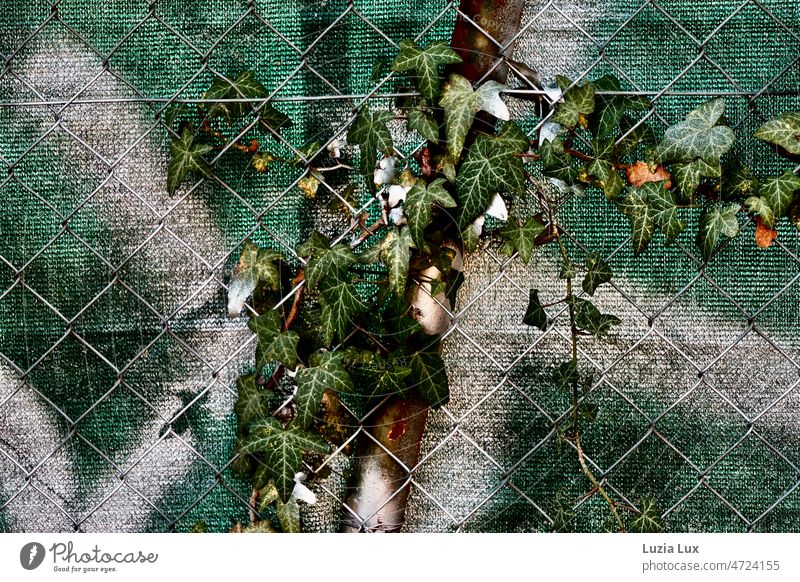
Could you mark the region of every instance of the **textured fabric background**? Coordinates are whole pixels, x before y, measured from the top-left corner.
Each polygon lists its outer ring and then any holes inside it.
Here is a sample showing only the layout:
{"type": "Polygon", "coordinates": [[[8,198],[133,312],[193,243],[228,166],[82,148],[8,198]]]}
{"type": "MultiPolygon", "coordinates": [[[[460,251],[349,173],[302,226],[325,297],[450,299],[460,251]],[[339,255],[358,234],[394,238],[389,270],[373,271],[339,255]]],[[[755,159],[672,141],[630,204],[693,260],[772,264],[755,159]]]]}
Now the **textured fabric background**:
{"type": "MultiPolygon", "coordinates": [[[[294,184],[300,172],[281,168],[259,177],[237,162],[220,163],[217,180],[185,185],[171,198],[165,188],[169,137],[159,118],[167,98],[198,98],[215,74],[232,76],[251,68],[295,122],[284,136],[293,147],[339,135],[356,99],[311,97],[364,94],[375,88],[374,63],[396,53],[390,43],[425,32],[424,40],[449,39],[456,13],[444,0],[399,3],[326,1],[254,2],[227,0],[154,2],[63,0],[53,10],[47,2],[0,2],[0,205],[0,531],[186,531],[201,519],[218,532],[247,517],[248,487],[227,469],[233,443],[235,378],[251,364],[254,344],[244,321],[227,319],[224,284],[244,238],[288,252],[315,226],[333,235],[348,226],[335,212],[316,215],[294,184]]],[[[588,428],[584,448],[618,493],[631,500],[655,492],[673,531],[800,530],[798,403],[798,235],[783,225],[777,245],[764,252],[753,246],[753,225],[720,252],[699,278],[690,235],[681,237],[682,247],[665,248],[658,237],[641,259],[633,259],[626,220],[594,191],[567,207],[568,231],[580,234],[579,244],[610,257],[616,285],[597,292],[600,306],[624,319],[608,344],[581,343],[597,370],[598,421],[588,428]]],[[[469,259],[458,305],[465,308],[445,345],[452,402],[430,417],[407,519],[407,531],[545,531],[559,490],[572,500],[588,489],[572,449],[553,440],[549,420],[569,405],[546,381],[568,347],[562,324],[543,336],[520,323],[531,286],[554,298],[555,257],[546,252],[528,267],[500,258],[492,245],[469,259]]],[[[639,91],[697,93],[656,99],[656,112],[671,124],[712,93],[766,92],[751,103],[743,96],[728,96],[726,115],[744,137],[736,152],[762,174],[786,169],[763,144],[746,137],[767,118],[800,106],[800,7],[793,0],[692,2],[686,1],[528,1],[515,57],[549,74],[615,74],[639,91]]],[[[321,501],[304,515],[308,528],[335,532],[349,459],[338,457],[329,476],[311,482],[321,501]]],[[[578,510],[577,529],[600,529],[608,510],[594,498],[578,510]]],[[[523,102],[508,101],[529,128],[537,122],[523,102]]],[[[405,154],[418,144],[412,137],[395,135],[405,154]]],[[[390,80],[380,92],[401,88],[403,80],[390,80]]]]}

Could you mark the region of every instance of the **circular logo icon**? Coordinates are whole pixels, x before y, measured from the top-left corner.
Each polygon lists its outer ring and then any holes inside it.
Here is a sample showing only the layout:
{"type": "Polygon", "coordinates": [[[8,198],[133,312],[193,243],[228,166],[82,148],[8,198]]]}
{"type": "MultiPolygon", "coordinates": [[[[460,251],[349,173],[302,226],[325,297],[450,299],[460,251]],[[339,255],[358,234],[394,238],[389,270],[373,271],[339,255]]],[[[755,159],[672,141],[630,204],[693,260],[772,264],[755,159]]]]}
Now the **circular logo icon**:
{"type": "Polygon", "coordinates": [[[30,542],[23,546],[20,552],[20,562],[23,568],[27,570],[33,570],[40,566],[45,557],[45,549],[43,545],[37,542],[30,542]]]}

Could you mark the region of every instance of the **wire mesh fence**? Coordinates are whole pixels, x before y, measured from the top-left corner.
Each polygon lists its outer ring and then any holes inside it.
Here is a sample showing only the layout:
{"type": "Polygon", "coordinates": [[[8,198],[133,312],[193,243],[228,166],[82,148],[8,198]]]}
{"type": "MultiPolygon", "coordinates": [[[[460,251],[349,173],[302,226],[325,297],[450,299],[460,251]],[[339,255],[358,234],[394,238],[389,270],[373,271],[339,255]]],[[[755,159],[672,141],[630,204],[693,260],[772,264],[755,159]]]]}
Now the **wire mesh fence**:
{"type": "MultiPolygon", "coordinates": [[[[385,66],[403,38],[447,40],[459,16],[484,33],[491,23],[471,21],[456,2],[412,2],[396,7],[374,2],[187,2],[97,3],[67,0],[32,4],[0,3],[0,75],[2,238],[0,248],[0,530],[187,530],[199,519],[222,531],[248,515],[249,491],[231,472],[236,376],[252,361],[255,339],[242,321],[226,319],[225,297],[230,270],[245,239],[252,238],[300,261],[293,249],[311,227],[343,239],[360,234],[359,224],[332,211],[315,218],[298,186],[311,170],[281,168],[261,177],[225,159],[232,143],[214,153],[215,174],[166,195],[167,144],[174,133],[164,119],[171,105],[201,103],[209,81],[252,69],[272,94],[257,101],[241,136],[249,135],[268,102],[285,109],[295,125],[272,136],[281,152],[310,160],[343,135],[363,105],[386,106],[411,90],[385,66]],[[302,151],[303,144],[317,141],[319,152],[302,151]]],[[[599,404],[598,418],[584,437],[589,464],[608,489],[631,506],[645,493],[657,494],[669,530],[798,530],[800,469],[796,407],[799,382],[797,316],[800,299],[797,234],[783,230],[767,254],[736,238],[723,245],[707,265],[685,239],[634,260],[626,227],[596,196],[565,199],[566,236],[577,255],[598,250],[617,274],[598,302],[623,318],[625,328],[609,344],[581,344],[581,357],[594,368],[592,394],[599,404]]],[[[405,531],[548,531],[561,494],[575,501],[577,529],[601,529],[606,513],[580,474],[573,450],[559,440],[556,426],[571,406],[548,386],[549,369],[570,344],[563,311],[546,331],[535,333],[521,324],[529,287],[551,293],[555,259],[545,254],[530,268],[504,256],[489,242],[465,263],[466,278],[444,340],[452,401],[430,415],[419,462],[396,488],[413,487],[405,531]]],[[[700,14],[692,1],[530,1],[511,44],[514,58],[550,76],[568,72],[576,81],[612,72],[628,86],[622,93],[649,96],[655,107],[644,117],[663,129],[710,96],[726,96],[729,123],[745,136],[773,115],[800,106],[800,9],[794,1],[713,1],[700,14]]],[[[341,521],[360,526],[372,516],[355,515],[342,502],[352,459],[341,448],[307,471],[320,501],[303,515],[309,529],[337,530],[341,521]]],[[[337,200],[355,216],[374,212],[379,199],[323,180],[319,196],[337,200]]],[[[511,77],[507,100],[532,137],[544,122],[520,96],[546,93],[511,77]]],[[[773,159],[746,140],[736,153],[755,167],[773,169],[773,159]]],[[[399,157],[409,159],[424,145],[418,138],[395,135],[399,157]]],[[[369,437],[358,425],[347,442],[369,437]]],[[[360,425],[370,425],[370,412],[358,415],[360,425]]]]}

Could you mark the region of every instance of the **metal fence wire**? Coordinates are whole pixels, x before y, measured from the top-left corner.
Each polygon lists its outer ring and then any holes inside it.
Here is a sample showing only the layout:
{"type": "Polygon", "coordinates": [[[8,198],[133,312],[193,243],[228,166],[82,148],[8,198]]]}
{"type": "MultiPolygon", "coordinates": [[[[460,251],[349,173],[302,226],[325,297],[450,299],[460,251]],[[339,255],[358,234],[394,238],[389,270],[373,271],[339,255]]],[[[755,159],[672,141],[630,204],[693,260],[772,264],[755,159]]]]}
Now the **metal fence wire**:
{"type": "MultiPolygon", "coordinates": [[[[295,245],[315,227],[343,241],[359,228],[334,211],[313,212],[320,200],[340,200],[358,216],[378,203],[365,191],[348,198],[342,186],[324,181],[312,205],[297,188],[309,171],[281,168],[260,176],[226,157],[227,147],[214,153],[215,175],[165,193],[170,128],[164,114],[173,103],[198,104],[211,80],[251,69],[271,92],[268,101],[291,116],[295,124],[273,140],[289,156],[314,139],[322,152],[345,133],[360,106],[387,107],[408,83],[379,64],[393,58],[401,39],[449,40],[460,4],[443,0],[394,3],[343,0],[122,2],[0,1],[0,233],[0,531],[186,531],[199,521],[220,532],[247,518],[250,491],[231,471],[237,376],[252,363],[255,340],[243,321],[226,318],[226,284],[243,242],[249,238],[296,258],[295,245]]],[[[633,259],[627,225],[595,192],[564,202],[566,234],[576,255],[597,250],[615,271],[610,287],[598,291],[598,304],[624,321],[607,343],[581,342],[581,359],[594,370],[592,393],[600,411],[583,438],[589,463],[608,489],[628,504],[655,493],[669,531],[792,531],[800,529],[800,431],[798,427],[800,265],[797,233],[785,226],[768,252],[754,248],[750,223],[704,266],[689,236],[669,248],[656,241],[642,258],[633,259]]],[[[529,287],[557,297],[556,261],[545,252],[527,268],[489,243],[466,260],[465,277],[444,343],[452,401],[430,415],[418,465],[410,468],[411,498],[404,531],[549,531],[559,502],[574,506],[576,530],[600,530],[608,513],[580,473],[574,450],[558,438],[556,424],[570,403],[547,384],[553,366],[568,351],[569,333],[562,311],[544,333],[521,325],[529,287]]],[[[629,91],[652,98],[648,120],[660,131],[710,96],[726,96],[726,117],[743,138],[736,155],[762,173],[782,169],[767,148],[747,138],[759,124],[781,112],[800,108],[800,6],[793,0],[711,0],[700,6],[689,0],[528,0],[512,56],[549,76],[562,72],[577,80],[613,73],[629,91]]],[[[303,509],[306,529],[334,532],[342,519],[357,526],[369,519],[341,508],[353,458],[341,450],[306,468],[319,502],[303,509]]],[[[532,137],[544,121],[513,94],[533,90],[512,77],[506,101],[532,137]]],[[[424,143],[393,127],[399,156],[409,159],[424,143]]],[[[244,135],[257,123],[265,100],[257,100],[244,135]]],[[[483,33],[490,23],[469,21],[483,33]]]]}

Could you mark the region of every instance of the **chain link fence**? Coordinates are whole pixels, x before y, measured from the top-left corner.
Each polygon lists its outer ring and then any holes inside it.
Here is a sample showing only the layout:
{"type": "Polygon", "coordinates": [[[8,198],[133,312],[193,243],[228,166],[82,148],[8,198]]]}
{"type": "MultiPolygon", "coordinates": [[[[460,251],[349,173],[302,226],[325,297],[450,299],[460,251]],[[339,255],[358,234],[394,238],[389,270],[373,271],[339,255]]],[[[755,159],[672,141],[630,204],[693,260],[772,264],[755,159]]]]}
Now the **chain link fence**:
{"type": "MultiPolygon", "coordinates": [[[[230,268],[249,237],[298,260],[293,247],[314,227],[344,240],[361,230],[334,210],[316,218],[297,186],[310,170],[277,169],[262,177],[225,158],[230,145],[214,153],[215,174],[167,196],[165,185],[170,132],[163,116],[173,103],[199,104],[211,80],[249,69],[272,91],[268,100],[257,100],[242,136],[249,135],[267,101],[291,115],[295,125],[273,138],[279,151],[311,159],[300,147],[316,139],[322,152],[346,131],[361,105],[388,106],[409,88],[382,64],[393,57],[401,39],[448,39],[459,12],[458,2],[411,2],[397,7],[374,2],[181,2],[101,3],[67,0],[26,5],[0,1],[0,160],[3,213],[0,258],[0,529],[54,531],[188,530],[198,519],[223,532],[248,514],[249,490],[231,472],[236,377],[251,363],[255,340],[243,321],[226,319],[225,297],[230,268]]],[[[657,495],[668,530],[714,531],[796,531],[800,525],[800,436],[797,423],[800,278],[797,234],[783,228],[771,250],[755,249],[747,225],[705,265],[686,236],[671,248],[656,242],[644,257],[633,259],[627,224],[595,194],[565,200],[566,235],[576,256],[598,250],[615,271],[609,289],[598,292],[598,306],[623,318],[621,329],[608,343],[580,342],[581,357],[595,372],[590,397],[599,404],[598,419],[586,428],[584,443],[591,469],[618,498],[634,506],[646,493],[657,495]]],[[[557,298],[556,258],[546,252],[527,268],[489,242],[465,262],[465,278],[444,344],[452,401],[430,415],[418,466],[409,468],[412,491],[405,531],[548,531],[560,498],[574,505],[576,529],[601,530],[607,511],[581,475],[574,449],[558,437],[556,426],[571,405],[547,384],[554,365],[568,353],[569,333],[562,310],[543,333],[521,325],[529,287],[557,298]]],[[[577,80],[611,73],[622,80],[628,94],[649,96],[655,108],[644,116],[661,131],[709,96],[726,96],[728,119],[742,137],[779,112],[800,108],[800,7],[793,1],[711,1],[699,8],[690,1],[528,1],[512,56],[549,76],[562,72],[577,80]]],[[[306,467],[320,501],[304,513],[307,528],[335,532],[341,520],[357,525],[370,519],[341,508],[352,459],[340,448],[320,465],[306,467]]],[[[323,181],[318,197],[348,206],[352,217],[375,211],[378,200],[363,191],[350,198],[342,185],[323,181]]],[[[541,92],[512,78],[507,102],[532,137],[544,121],[518,96],[541,92]]],[[[763,173],[780,169],[769,150],[745,137],[736,154],[763,173]]],[[[398,154],[408,160],[424,143],[395,129],[398,154]]],[[[365,436],[365,428],[355,427],[348,443],[365,436]]],[[[490,23],[469,21],[484,33],[490,23]]]]}

